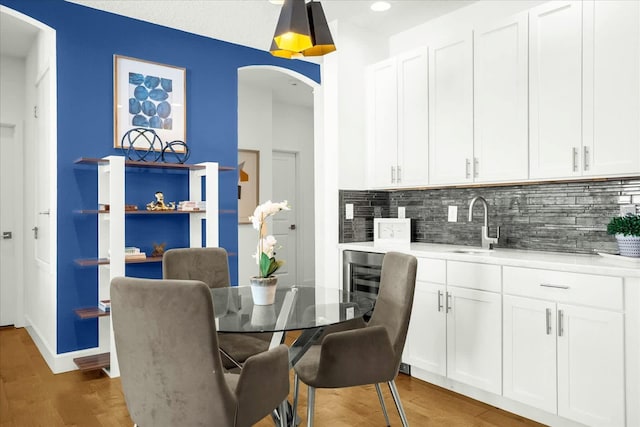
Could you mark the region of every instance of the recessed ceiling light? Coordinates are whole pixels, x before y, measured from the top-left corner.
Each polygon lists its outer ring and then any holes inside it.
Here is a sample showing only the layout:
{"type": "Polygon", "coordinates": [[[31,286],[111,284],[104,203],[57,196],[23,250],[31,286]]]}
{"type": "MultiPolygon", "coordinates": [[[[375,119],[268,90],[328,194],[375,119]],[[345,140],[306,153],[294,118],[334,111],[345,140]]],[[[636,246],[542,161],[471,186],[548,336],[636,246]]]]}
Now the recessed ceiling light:
{"type": "Polygon", "coordinates": [[[386,10],[390,9],[391,5],[389,2],[383,1],[377,1],[370,5],[371,10],[378,12],[386,11],[386,10]]]}

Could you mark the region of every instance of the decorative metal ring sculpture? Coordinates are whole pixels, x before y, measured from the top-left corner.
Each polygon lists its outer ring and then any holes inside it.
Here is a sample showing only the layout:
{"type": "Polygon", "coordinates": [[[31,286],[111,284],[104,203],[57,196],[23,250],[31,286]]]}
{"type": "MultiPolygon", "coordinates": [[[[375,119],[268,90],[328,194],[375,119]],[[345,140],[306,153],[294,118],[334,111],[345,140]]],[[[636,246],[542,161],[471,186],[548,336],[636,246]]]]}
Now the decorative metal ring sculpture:
{"type": "Polygon", "coordinates": [[[122,150],[126,155],[129,160],[147,162],[145,161],[157,162],[162,156],[162,152],[163,144],[160,138],[153,129],[142,128],[134,128],[124,133],[121,143],[122,150]],[[158,143],[158,149],[155,148],[158,143]]]}
{"type": "Polygon", "coordinates": [[[177,163],[182,164],[186,162],[190,155],[190,151],[188,146],[184,141],[176,140],[168,143],[163,147],[162,151],[161,158],[163,162],[172,163],[177,163]]]}

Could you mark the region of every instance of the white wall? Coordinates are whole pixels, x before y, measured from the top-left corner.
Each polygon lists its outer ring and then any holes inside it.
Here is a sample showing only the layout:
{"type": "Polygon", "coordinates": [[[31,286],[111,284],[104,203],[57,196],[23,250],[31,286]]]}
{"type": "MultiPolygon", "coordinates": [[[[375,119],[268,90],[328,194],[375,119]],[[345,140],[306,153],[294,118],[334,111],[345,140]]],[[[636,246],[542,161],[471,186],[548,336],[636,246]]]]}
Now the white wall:
{"type": "MultiPolygon", "coordinates": [[[[263,90],[240,83],[238,89],[238,149],[260,150],[259,179],[259,199],[260,203],[270,199],[272,192],[271,172],[272,168],[271,155],[273,149],[271,136],[272,132],[272,96],[270,90],[263,90]]],[[[255,251],[257,240],[256,233],[251,224],[239,224],[238,231],[238,286],[246,283],[248,278],[257,274],[257,267],[252,256],[255,251]]]]}
{"type": "Polygon", "coordinates": [[[297,153],[299,177],[297,205],[293,208],[297,210],[298,228],[301,234],[298,238],[298,255],[297,259],[298,283],[302,285],[315,285],[315,276],[314,199],[314,121],[313,108],[304,107],[274,102],[272,111],[273,119],[272,138],[274,150],[293,152],[297,153]]]}
{"type": "MultiPolygon", "coordinates": [[[[25,106],[25,75],[26,65],[24,59],[0,55],[0,125],[12,128],[14,140],[16,144],[14,153],[17,161],[22,161],[24,154],[24,141],[23,137],[25,106]]],[[[2,287],[11,287],[11,293],[2,293],[6,296],[11,295],[10,303],[13,310],[13,320],[16,327],[24,326],[24,278],[23,271],[24,235],[22,231],[24,227],[23,216],[18,212],[14,217],[13,242],[15,252],[14,265],[15,276],[12,283],[3,283],[2,287]]],[[[19,179],[20,187],[15,189],[17,199],[12,202],[22,206],[24,189],[19,179]]],[[[0,202],[6,204],[6,200],[0,202]]],[[[23,169],[18,166],[18,170],[23,169]]]]}
{"type": "Polygon", "coordinates": [[[548,1],[546,0],[482,0],[448,14],[442,16],[390,37],[389,42],[389,51],[391,56],[422,46],[428,46],[431,40],[440,39],[459,32],[471,30],[478,26],[483,26],[526,10],[548,1]]]}
{"type": "MultiPolygon", "coordinates": [[[[298,242],[298,284],[314,285],[315,281],[314,195],[313,173],[314,169],[314,118],[313,109],[309,108],[274,102],[271,91],[242,83],[241,70],[239,79],[238,98],[238,149],[260,150],[260,178],[259,199],[261,203],[272,198],[272,151],[277,150],[298,153],[300,177],[299,189],[300,198],[293,208],[297,210],[298,228],[301,232],[298,242]]],[[[250,224],[240,224],[238,231],[238,269],[239,284],[245,283],[250,276],[256,275],[257,269],[253,256],[257,240],[256,232],[250,224]]]]}

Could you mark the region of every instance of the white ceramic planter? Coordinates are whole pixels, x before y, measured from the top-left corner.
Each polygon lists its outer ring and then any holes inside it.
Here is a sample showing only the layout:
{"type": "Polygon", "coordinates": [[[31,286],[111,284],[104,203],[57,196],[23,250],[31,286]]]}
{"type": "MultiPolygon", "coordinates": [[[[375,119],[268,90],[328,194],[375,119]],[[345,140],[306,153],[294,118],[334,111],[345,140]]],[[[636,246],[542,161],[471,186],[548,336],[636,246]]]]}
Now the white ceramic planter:
{"type": "Polygon", "coordinates": [[[619,251],[621,256],[634,257],[640,257],[640,236],[625,236],[621,234],[616,234],[615,236],[617,240],[619,251]]]}
{"type": "Polygon", "coordinates": [[[252,296],[255,305],[269,305],[274,304],[277,284],[277,277],[270,277],[266,278],[256,277],[251,277],[250,280],[252,296]]]}

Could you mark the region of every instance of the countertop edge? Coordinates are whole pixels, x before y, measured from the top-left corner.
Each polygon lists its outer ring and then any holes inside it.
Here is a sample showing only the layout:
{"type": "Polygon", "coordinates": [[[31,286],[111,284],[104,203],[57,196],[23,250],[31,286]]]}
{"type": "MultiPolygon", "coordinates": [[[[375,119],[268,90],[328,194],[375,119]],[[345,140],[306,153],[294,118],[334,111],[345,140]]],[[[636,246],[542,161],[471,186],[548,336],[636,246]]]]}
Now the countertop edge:
{"type": "Polygon", "coordinates": [[[371,242],[338,243],[339,250],[357,250],[371,252],[385,253],[389,251],[395,251],[409,253],[415,256],[428,258],[499,265],[506,266],[530,268],[621,277],[640,277],[640,267],[631,262],[623,260],[617,261],[602,257],[598,255],[574,254],[558,252],[530,251],[511,249],[497,249],[488,253],[467,254],[450,252],[456,250],[476,250],[480,248],[456,245],[413,243],[409,245],[387,246],[378,246],[371,242]]]}

